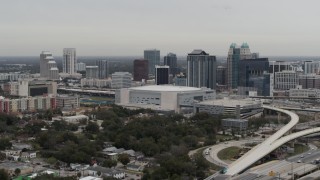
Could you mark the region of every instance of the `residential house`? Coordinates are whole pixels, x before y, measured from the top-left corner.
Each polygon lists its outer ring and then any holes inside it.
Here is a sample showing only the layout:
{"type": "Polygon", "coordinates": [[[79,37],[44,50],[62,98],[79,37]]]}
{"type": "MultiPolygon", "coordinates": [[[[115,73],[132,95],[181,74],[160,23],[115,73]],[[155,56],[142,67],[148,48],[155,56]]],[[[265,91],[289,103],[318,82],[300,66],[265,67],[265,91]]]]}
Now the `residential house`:
{"type": "Polygon", "coordinates": [[[99,166],[92,166],[87,169],[88,174],[92,176],[98,176],[98,172],[101,172],[101,176],[104,177],[112,177],[117,179],[121,179],[125,177],[125,173],[122,171],[121,171],[114,169],[106,168],[99,166]]]}

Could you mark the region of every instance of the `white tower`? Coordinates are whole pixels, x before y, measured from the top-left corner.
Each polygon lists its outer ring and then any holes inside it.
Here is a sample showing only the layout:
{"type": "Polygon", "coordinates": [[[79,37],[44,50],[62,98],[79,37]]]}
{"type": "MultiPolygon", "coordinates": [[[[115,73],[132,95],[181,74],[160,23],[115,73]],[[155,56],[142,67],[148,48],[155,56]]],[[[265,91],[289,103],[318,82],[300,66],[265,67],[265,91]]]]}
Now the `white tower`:
{"type": "Polygon", "coordinates": [[[76,49],[74,48],[64,48],[63,51],[63,73],[71,74],[75,74],[76,72],[76,66],[77,62],[76,55],[76,49]]]}

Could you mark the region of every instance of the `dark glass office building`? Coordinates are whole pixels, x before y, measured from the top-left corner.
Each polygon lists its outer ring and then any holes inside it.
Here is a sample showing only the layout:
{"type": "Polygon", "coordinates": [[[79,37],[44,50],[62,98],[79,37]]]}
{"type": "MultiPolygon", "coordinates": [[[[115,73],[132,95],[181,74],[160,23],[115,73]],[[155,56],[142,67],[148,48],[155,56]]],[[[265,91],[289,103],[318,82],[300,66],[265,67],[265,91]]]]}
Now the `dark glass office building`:
{"type": "Polygon", "coordinates": [[[137,59],[135,60],[134,61],[134,70],[133,68],[134,74],[134,78],[133,76],[134,81],[142,81],[142,79],[147,80],[148,80],[149,69],[148,60],[142,59],[137,59]]]}
{"type": "Polygon", "coordinates": [[[164,57],[164,65],[170,66],[169,67],[169,73],[173,75],[173,78],[174,76],[175,78],[176,74],[180,73],[178,71],[177,62],[177,58],[176,54],[170,53],[168,53],[167,56],[164,57]]]}
{"type": "Polygon", "coordinates": [[[169,66],[156,66],[155,70],[156,74],[155,81],[156,79],[156,85],[169,84],[169,66]]]}
{"type": "Polygon", "coordinates": [[[104,79],[108,78],[109,74],[108,65],[108,61],[106,60],[97,60],[96,62],[96,66],[98,66],[98,78],[100,79],[104,79]]]}
{"type": "MultiPolygon", "coordinates": [[[[270,80],[269,67],[269,63],[268,58],[260,58],[258,59],[250,59],[240,60],[239,63],[238,87],[252,87],[256,88],[258,96],[269,96],[270,94],[270,80]]],[[[244,95],[248,95],[247,93],[244,95]]]]}

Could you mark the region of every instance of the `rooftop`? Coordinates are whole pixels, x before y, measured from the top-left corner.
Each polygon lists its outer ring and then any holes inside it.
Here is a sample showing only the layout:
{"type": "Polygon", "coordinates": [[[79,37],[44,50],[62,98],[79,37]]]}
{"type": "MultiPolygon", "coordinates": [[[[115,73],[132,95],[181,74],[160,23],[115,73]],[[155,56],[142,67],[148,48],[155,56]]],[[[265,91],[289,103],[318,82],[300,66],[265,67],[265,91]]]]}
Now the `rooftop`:
{"type": "Polygon", "coordinates": [[[204,51],[200,49],[196,49],[194,50],[190,53],[187,55],[210,55],[208,54],[204,51]]]}
{"type": "Polygon", "coordinates": [[[231,122],[229,121],[236,122],[246,122],[249,120],[243,119],[234,119],[228,118],[226,119],[222,119],[222,121],[228,121],[231,122]]]}
{"type": "Polygon", "coordinates": [[[102,180],[102,178],[95,177],[91,176],[87,176],[87,177],[80,178],[79,180],[102,180]]]}
{"type": "Polygon", "coordinates": [[[53,56],[48,56],[43,59],[49,60],[53,60],[54,59],[53,56]]]}
{"type": "Polygon", "coordinates": [[[100,171],[101,173],[110,174],[118,174],[123,172],[117,170],[103,167],[99,166],[91,166],[87,169],[93,171],[100,171]]]}
{"type": "Polygon", "coordinates": [[[241,47],[242,48],[249,48],[249,46],[246,42],[242,44],[241,47]]]}
{"type": "Polygon", "coordinates": [[[200,88],[190,87],[182,86],[178,86],[162,85],[152,85],[148,86],[142,86],[129,88],[130,90],[147,91],[155,91],[157,92],[162,91],[173,92],[177,92],[194,91],[199,91],[202,89],[200,88]]]}
{"type": "Polygon", "coordinates": [[[240,105],[240,107],[252,105],[260,104],[262,103],[254,101],[247,99],[243,99],[239,100],[233,99],[215,99],[217,100],[212,100],[200,102],[199,104],[208,105],[224,106],[227,107],[237,107],[235,106],[240,105]]]}

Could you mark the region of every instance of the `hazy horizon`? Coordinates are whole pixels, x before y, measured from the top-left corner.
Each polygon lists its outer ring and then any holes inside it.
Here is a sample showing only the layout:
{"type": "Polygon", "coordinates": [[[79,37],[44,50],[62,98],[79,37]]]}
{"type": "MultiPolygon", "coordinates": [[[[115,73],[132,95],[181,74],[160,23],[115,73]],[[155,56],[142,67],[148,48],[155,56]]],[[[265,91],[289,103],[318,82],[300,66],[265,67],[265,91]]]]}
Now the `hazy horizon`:
{"type": "Polygon", "coordinates": [[[201,0],[197,1],[187,0],[139,0],[135,1],[129,0],[97,0],[93,1],[81,0],[57,0],[53,1],[32,0],[3,1],[0,8],[0,20],[1,24],[0,35],[1,42],[0,47],[0,56],[37,56],[43,50],[51,51],[54,56],[61,56],[63,47],[76,47],[78,56],[142,56],[144,49],[156,48],[160,50],[162,55],[172,52],[178,55],[185,55],[195,49],[202,49],[210,54],[218,56],[226,56],[231,43],[235,42],[239,45],[244,42],[248,43],[252,52],[259,52],[262,57],[275,56],[320,56],[318,48],[320,25],[317,20],[320,15],[319,8],[320,2],[316,0],[303,1],[283,0],[258,1],[248,0],[227,0],[223,1],[213,0],[201,0]]]}

